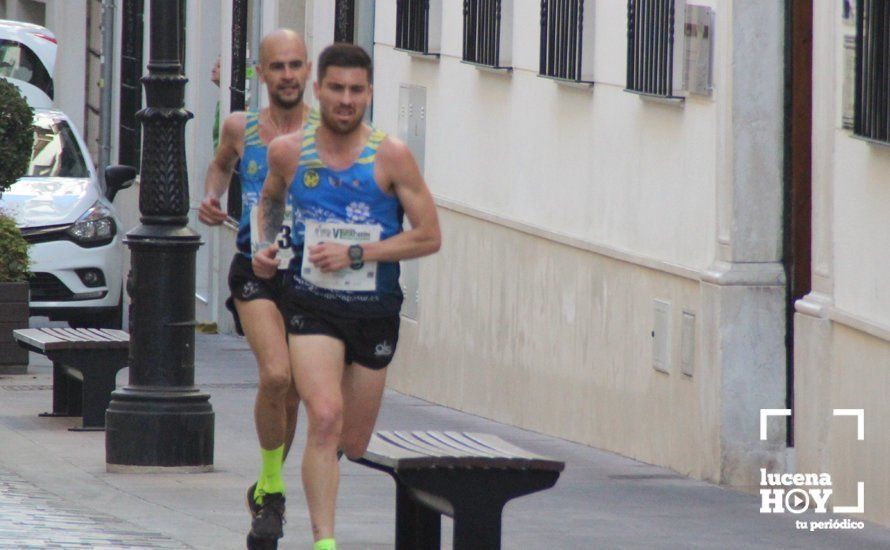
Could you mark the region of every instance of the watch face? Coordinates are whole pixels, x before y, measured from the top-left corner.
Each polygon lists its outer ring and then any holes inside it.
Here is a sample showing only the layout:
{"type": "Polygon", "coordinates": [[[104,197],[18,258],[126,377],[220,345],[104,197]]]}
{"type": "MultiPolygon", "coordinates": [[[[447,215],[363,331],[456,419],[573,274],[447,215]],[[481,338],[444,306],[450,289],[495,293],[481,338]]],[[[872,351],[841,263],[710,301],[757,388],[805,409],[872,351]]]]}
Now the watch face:
{"type": "Polygon", "coordinates": [[[358,245],[353,245],[349,247],[348,252],[349,258],[354,261],[362,260],[363,254],[363,249],[358,245]]]}

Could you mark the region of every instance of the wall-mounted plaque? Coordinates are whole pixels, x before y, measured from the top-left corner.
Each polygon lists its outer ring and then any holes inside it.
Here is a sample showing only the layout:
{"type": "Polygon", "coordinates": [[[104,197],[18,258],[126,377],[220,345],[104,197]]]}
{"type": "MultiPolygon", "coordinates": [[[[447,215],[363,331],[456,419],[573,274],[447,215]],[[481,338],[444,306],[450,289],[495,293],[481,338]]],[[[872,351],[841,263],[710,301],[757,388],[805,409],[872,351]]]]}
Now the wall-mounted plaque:
{"type": "Polygon", "coordinates": [[[687,4],[686,9],[684,71],[685,89],[691,94],[709,96],[713,93],[712,74],[715,21],[714,12],[710,7],[687,4]]]}

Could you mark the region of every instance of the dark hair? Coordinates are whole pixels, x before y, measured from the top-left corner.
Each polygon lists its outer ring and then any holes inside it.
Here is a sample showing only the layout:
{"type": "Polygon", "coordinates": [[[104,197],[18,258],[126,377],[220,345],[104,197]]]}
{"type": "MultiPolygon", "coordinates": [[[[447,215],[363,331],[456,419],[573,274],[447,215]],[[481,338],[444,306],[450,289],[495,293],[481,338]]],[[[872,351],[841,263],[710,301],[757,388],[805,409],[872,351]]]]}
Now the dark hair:
{"type": "Polygon", "coordinates": [[[322,81],[329,67],[356,68],[361,68],[366,70],[370,84],[373,80],[373,67],[371,58],[363,48],[349,43],[335,43],[325,48],[319,56],[318,65],[318,82],[322,81]]]}

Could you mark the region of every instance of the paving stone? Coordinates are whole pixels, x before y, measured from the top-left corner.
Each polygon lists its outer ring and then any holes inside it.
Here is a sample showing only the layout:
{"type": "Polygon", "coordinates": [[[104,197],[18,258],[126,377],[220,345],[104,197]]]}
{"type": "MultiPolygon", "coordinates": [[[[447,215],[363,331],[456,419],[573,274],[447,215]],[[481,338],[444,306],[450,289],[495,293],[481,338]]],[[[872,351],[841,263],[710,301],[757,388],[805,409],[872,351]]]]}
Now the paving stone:
{"type": "Polygon", "coordinates": [[[190,547],[157,533],[143,532],[131,525],[111,516],[97,513],[68,502],[27,482],[13,473],[0,468],[0,548],[80,549],[104,548],[127,549],[186,549],[190,547]]]}

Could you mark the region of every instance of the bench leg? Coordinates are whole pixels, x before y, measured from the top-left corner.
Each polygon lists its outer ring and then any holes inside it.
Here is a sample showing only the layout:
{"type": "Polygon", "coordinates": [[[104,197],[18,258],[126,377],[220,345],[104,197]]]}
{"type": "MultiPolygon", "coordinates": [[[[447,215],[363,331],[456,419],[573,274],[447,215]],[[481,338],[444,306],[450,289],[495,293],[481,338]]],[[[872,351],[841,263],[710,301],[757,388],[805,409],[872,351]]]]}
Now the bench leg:
{"type": "Polygon", "coordinates": [[[427,470],[411,470],[400,472],[400,478],[408,486],[418,491],[446,501],[450,504],[454,525],[453,549],[458,550],[497,550],[501,548],[501,522],[503,506],[513,498],[552,487],[560,475],[558,471],[543,471],[483,469],[471,469],[463,470],[443,468],[435,472],[427,470]]]}
{"type": "Polygon", "coordinates": [[[80,381],[67,375],[64,368],[55,362],[53,364],[53,389],[52,412],[41,413],[39,416],[44,417],[58,417],[81,416],[82,412],[81,407],[82,403],[81,394],[82,390],[80,381]]]}
{"type": "Polygon", "coordinates": [[[439,550],[441,537],[441,515],[416,501],[411,495],[406,485],[396,479],[396,550],[439,550]]]}
{"type": "Polygon", "coordinates": [[[494,503],[490,502],[479,505],[465,504],[463,508],[454,510],[454,527],[453,550],[473,550],[477,549],[496,550],[501,549],[501,520],[503,503],[494,503]]]}
{"type": "Polygon", "coordinates": [[[82,394],[83,410],[83,421],[82,428],[70,428],[71,431],[100,431],[105,429],[105,414],[110,402],[112,393],[116,386],[116,373],[121,367],[92,365],[89,369],[80,369],[83,376],[82,394]]]}

